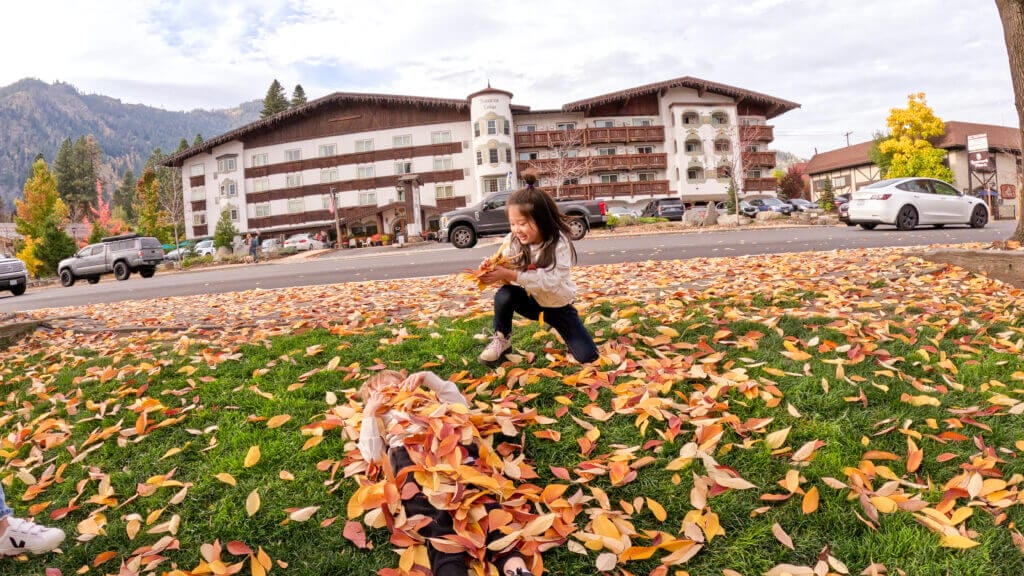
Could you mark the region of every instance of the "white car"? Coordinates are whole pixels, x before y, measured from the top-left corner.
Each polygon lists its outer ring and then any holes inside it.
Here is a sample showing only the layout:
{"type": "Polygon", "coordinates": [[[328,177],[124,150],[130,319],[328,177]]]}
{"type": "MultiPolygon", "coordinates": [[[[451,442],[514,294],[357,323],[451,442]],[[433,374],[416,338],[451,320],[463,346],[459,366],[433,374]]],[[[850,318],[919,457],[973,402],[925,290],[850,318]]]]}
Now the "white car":
{"type": "Polygon", "coordinates": [[[261,249],[263,253],[268,254],[275,253],[279,252],[282,246],[281,240],[277,238],[270,238],[262,241],[261,245],[261,249]]]}
{"type": "Polygon", "coordinates": [[[315,239],[313,236],[307,233],[300,233],[291,236],[284,241],[284,248],[293,247],[298,251],[319,250],[324,249],[324,243],[315,239]]]}
{"type": "Polygon", "coordinates": [[[929,178],[896,178],[879,181],[854,192],[849,203],[848,217],[849,223],[870,230],[881,224],[896,226],[900,230],[911,230],[920,225],[932,225],[939,228],[947,224],[957,224],[968,225],[973,228],[982,228],[988,223],[989,217],[988,209],[983,200],[962,194],[946,182],[929,178]]]}
{"type": "Polygon", "coordinates": [[[198,257],[202,257],[208,255],[214,255],[216,251],[213,239],[208,239],[200,242],[195,245],[195,253],[198,257]]]}

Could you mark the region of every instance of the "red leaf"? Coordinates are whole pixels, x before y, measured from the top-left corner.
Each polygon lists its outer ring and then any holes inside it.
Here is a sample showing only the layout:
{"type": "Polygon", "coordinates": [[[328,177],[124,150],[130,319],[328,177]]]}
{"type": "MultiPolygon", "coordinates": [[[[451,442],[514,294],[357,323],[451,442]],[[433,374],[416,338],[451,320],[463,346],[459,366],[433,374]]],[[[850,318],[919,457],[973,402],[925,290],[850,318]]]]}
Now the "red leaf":
{"type": "Polygon", "coordinates": [[[554,476],[560,479],[568,481],[571,479],[569,473],[565,468],[550,466],[550,470],[554,476]]]}
{"type": "Polygon", "coordinates": [[[361,523],[353,521],[347,521],[343,533],[344,537],[360,548],[367,548],[366,535],[363,527],[361,523]]]}
{"type": "Polygon", "coordinates": [[[253,550],[244,543],[239,541],[231,541],[227,543],[226,548],[229,553],[237,556],[253,554],[253,550]]]}
{"type": "Polygon", "coordinates": [[[49,568],[49,567],[45,569],[45,576],[62,576],[62,572],[60,569],[56,568],[49,568]]]}

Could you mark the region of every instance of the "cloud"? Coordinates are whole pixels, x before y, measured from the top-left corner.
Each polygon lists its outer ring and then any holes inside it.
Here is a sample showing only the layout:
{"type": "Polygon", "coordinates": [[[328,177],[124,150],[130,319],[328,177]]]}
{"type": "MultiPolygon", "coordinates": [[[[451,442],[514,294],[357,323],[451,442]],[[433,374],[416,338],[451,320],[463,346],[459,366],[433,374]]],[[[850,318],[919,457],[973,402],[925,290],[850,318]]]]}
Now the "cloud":
{"type": "Polygon", "coordinates": [[[461,98],[490,82],[515,94],[515,101],[537,109],[687,74],[801,102],[803,109],[776,118],[776,147],[802,155],[846,144],[844,133],[852,131],[851,142],[865,140],[884,125],[889,108],[904,105],[907,93],[925,91],[937,114],[945,119],[1008,124],[1015,120],[1005,47],[997,12],[993,4],[947,0],[835,0],[825,3],[808,0],[704,0],[700,3],[635,0],[629,4],[600,0],[584,4],[533,0],[512,3],[493,0],[396,0],[378,3],[337,2],[333,0],[182,0],[178,2],[110,0],[83,3],[43,0],[7,5],[0,27],[0,49],[23,57],[8,58],[0,71],[0,86],[28,76],[70,82],[85,91],[172,109],[221,108],[262,97],[274,77],[289,89],[300,82],[311,99],[336,91],[364,91],[461,98]]]}

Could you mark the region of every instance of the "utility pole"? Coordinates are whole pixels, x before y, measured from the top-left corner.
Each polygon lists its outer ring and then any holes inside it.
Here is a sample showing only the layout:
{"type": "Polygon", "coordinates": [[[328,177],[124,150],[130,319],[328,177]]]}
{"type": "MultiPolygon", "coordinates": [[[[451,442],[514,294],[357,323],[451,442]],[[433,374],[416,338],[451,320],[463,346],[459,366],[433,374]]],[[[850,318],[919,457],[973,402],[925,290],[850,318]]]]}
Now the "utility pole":
{"type": "Polygon", "coordinates": [[[852,134],[852,130],[844,133],[844,135],[846,139],[846,146],[849,147],[850,145],[850,135],[852,134]]]}
{"type": "Polygon", "coordinates": [[[335,244],[336,248],[341,248],[341,244],[342,240],[340,232],[340,204],[339,200],[336,196],[335,188],[331,186],[330,190],[331,200],[331,204],[334,210],[334,218],[336,235],[335,238],[335,244]]]}

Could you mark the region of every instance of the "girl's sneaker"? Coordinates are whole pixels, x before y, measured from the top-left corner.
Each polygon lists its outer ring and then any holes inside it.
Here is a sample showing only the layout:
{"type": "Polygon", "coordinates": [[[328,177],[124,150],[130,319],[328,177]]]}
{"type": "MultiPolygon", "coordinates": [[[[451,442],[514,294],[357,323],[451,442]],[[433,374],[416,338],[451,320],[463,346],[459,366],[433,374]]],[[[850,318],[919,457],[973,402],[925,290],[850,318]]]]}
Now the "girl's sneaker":
{"type": "Polygon", "coordinates": [[[0,535],[0,556],[17,556],[25,553],[40,554],[51,551],[59,546],[65,538],[64,532],[58,528],[45,527],[28,520],[20,519],[12,516],[7,518],[7,530],[0,535]]]}
{"type": "Polygon", "coordinates": [[[500,360],[511,347],[509,339],[500,332],[496,332],[491,341],[477,359],[482,363],[488,365],[494,365],[500,360]]]}

